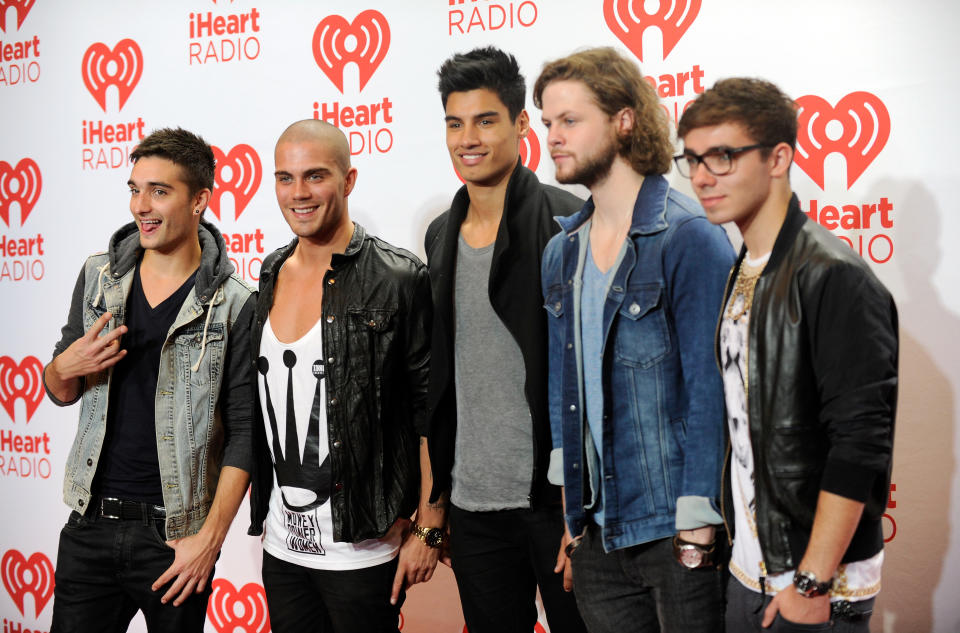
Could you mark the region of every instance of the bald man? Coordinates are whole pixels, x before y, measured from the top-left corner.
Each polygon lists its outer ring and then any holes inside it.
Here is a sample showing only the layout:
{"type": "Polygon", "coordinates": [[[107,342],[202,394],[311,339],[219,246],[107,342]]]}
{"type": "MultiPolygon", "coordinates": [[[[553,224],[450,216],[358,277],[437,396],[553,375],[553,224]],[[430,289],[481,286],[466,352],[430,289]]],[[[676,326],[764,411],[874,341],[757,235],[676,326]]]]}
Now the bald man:
{"type": "Polygon", "coordinates": [[[425,266],[414,255],[374,237],[349,218],[348,199],[357,181],[357,169],[351,166],[348,141],[339,129],[320,120],[294,122],[279,138],[275,152],[275,187],[280,210],[294,234],[292,242],[268,256],[262,266],[252,348],[258,372],[258,410],[263,416],[255,428],[251,535],[263,535],[263,574],[272,628],[276,633],[310,631],[345,633],[396,632],[405,587],[431,578],[440,552],[408,529],[414,510],[423,524],[441,510],[426,503],[432,484],[424,426],[429,357],[430,287],[425,266]]]}

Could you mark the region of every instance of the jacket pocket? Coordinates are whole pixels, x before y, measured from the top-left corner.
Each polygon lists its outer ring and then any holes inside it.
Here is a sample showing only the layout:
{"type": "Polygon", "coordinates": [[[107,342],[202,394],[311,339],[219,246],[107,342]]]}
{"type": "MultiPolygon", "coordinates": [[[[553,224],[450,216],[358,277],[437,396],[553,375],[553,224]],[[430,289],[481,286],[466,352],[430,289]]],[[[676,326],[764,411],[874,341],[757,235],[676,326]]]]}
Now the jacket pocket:
{"type": "Polygon", "coordinates": [[[625,364],[642,368],[648,368],[665,357],[670,350],[670,339],[662,301],[662,288],[657,284],[629,287],[620,308],[615,331],[615,350],[617,360],[625,364]]]}
{"type": "Polygon", "coordinates": [[[397,308],[349,308],[347,314],[347,360],[351,375],[361,385],[368,384],[372,376],[377,377],[389,361],[393,353],[393,342],[395,338],[397,314],[397,308]]]}
{"type": "Polygon", "coordinates": [[[224,340],[224,323],[209,323],[205,336],[202,324],[192,325],[176,334],[174,340],[177,356],[182,375],[195,385],[205,385],[216,382],[222,369],[222,363],[224,340]]]}
{"type": "Polygon", "coordinates": [[[563,317],[564,312],[562,298],[562,288],[559,286],[551,286],[547,291],[547,293],[544,299],[544,307],[548,315],[557,318],[563,317]]]}

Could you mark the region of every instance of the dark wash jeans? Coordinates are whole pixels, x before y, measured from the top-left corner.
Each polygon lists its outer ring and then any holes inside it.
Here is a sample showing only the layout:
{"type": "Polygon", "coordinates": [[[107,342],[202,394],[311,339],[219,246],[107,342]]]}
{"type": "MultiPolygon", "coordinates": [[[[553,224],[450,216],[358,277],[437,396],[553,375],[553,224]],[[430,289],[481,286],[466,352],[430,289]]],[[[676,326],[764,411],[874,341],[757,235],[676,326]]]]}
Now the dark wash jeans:
{"type": "Polygon", "coordinates": [[[452,566],[456,578],[468,633],[532,633],[537,619],[535,598],[538,585],[551,633],[585,633],[586,629],[577,610],[574,595],[563,590],[562,575],[553,573],[563,531],[560,505],[535,510],[521,509],[474,513],[451,505],[449,516],[452,566]]]}
{"type": "Polygon", "coordinates": [[[726,579],[725,572],[715,568],[691,570],[680,565],[674,558],[671,537],[604,553],[599,527],[592,523],[587,526],[581,545],[572,553],[574,586],[581,615],[591,633],[655,632],[672,633],[715,633],[723,630],[723,584],[726,579]]]}
{"type": "Polygon", "coordinates": [[[130,621],[138,610],[142,611],[149,631],[202,632],[213,574],[209,578],[204,592],[193,595],[176,608],[172,600],[164,605],[159,601],[170,585],[155,592],[150,587],[174,561],[174,550],[164,543],[164,520],[114,520],[72,512],[61,531],[55,575],[54,603],[51,633],[90,632],[109,633],[126,631],[130,621]]]}
{"type": "Polygon", "coordinates": [[[826,631],[837,633],[869,633],[869,621],[876,598],[849,603],[850,612],[847,617],[833,616],[830,621],[817,624],[798,624],[785,619],[778,613],[770,628],[764,629],[761,625],[765,609],[774,596],[764,596],[747,588],[735,578],[731,576],[728,581],[727,595],[726,626],[727,633],[800,633],[826,631]]]}
{"type": "Polygon", "coordinates": [[[272,633],[398,633],[399,614],[406,595],[402,591],[395,606],[389,602],[399,558],[376,566],[354,570],[317,570],[290,563],[277,558],[264,551],[263,555],[262,574],[267,600],[272,633]]]}

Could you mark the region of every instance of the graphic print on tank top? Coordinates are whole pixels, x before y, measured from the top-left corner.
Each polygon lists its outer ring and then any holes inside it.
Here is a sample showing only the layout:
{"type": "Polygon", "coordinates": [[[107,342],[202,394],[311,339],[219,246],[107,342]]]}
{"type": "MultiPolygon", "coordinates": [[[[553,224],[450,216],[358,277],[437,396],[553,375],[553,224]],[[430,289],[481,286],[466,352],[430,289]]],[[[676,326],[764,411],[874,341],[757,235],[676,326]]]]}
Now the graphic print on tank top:
{"type": "Polygon", "coordinates": [[[258,358],[258,370],[262,377],[266,411],[272,436],[272,450],[275,472],[283,503],[283,518],[286,530],[286,544],[289,551],[307,554],[325,555],[316,509],[329,501],[331,481],[330,458],[324,433],[324,442],[319,441],[321,434],[319,412],[324,410],[324,360],[313,360],[310,370],[316,382],[305,439],[301,440],[298,433],[297,408],[294,397],[295,371],[299,359],[294,351],[287,349],[282,352],[283,364],[286,368],[285,419],[284,440],[282,446],[273,396],[270,391],[268,377],[271,367],[266,355],[258,358]],[[321,463],[321,449],[325,454],[321,463]]]}

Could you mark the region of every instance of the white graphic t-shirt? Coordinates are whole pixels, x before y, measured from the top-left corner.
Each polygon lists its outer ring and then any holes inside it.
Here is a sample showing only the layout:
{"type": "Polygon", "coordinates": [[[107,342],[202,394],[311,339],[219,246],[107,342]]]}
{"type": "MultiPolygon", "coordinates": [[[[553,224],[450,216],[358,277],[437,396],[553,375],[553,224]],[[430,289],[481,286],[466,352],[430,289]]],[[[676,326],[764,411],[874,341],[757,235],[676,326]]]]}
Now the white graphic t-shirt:
{"type": "MultiPolygon", "coordinates": [[[[731,449],[731,483],[735,512],[735,536],[730,564],[730,573],[749,589],[760,593],[762,586],[766,594],[773,595],[791,584],[795,569],[767,576],[756,525],[756,506],[753,458],[746,395],[748,380],[748,339],[750,312],[744,296],[733,292],[725,307],[721,323],[719,347],[731,449]]],[[[879,594],[883,550],[867,560],[840,565],[834,577],[831,601],[854,601],[867,599],[879,594]]],[[[745,259],[744,264],[756,269],[763,268],[770,254],[756,260],[745,259]]]]}
{"type": "Polygon", "coordinates": [[[275,336],[268,317],[263,329],[258,362],[258,385],[266,433],[274,466],[274,482],[265,529],[264,549],[276,558],[295,564],[316,569],[335,570],[359,569],[384,563],[392,559],[398,551],[401,535],[396,530],[383,539],[372,539],[358,543],[334,542],[330,498],[332,487],[328,432],[326,415],[325,372],[322,343],[322,325],[319,319],[307,334],[293,343],[282,343],[275,336]]]}

